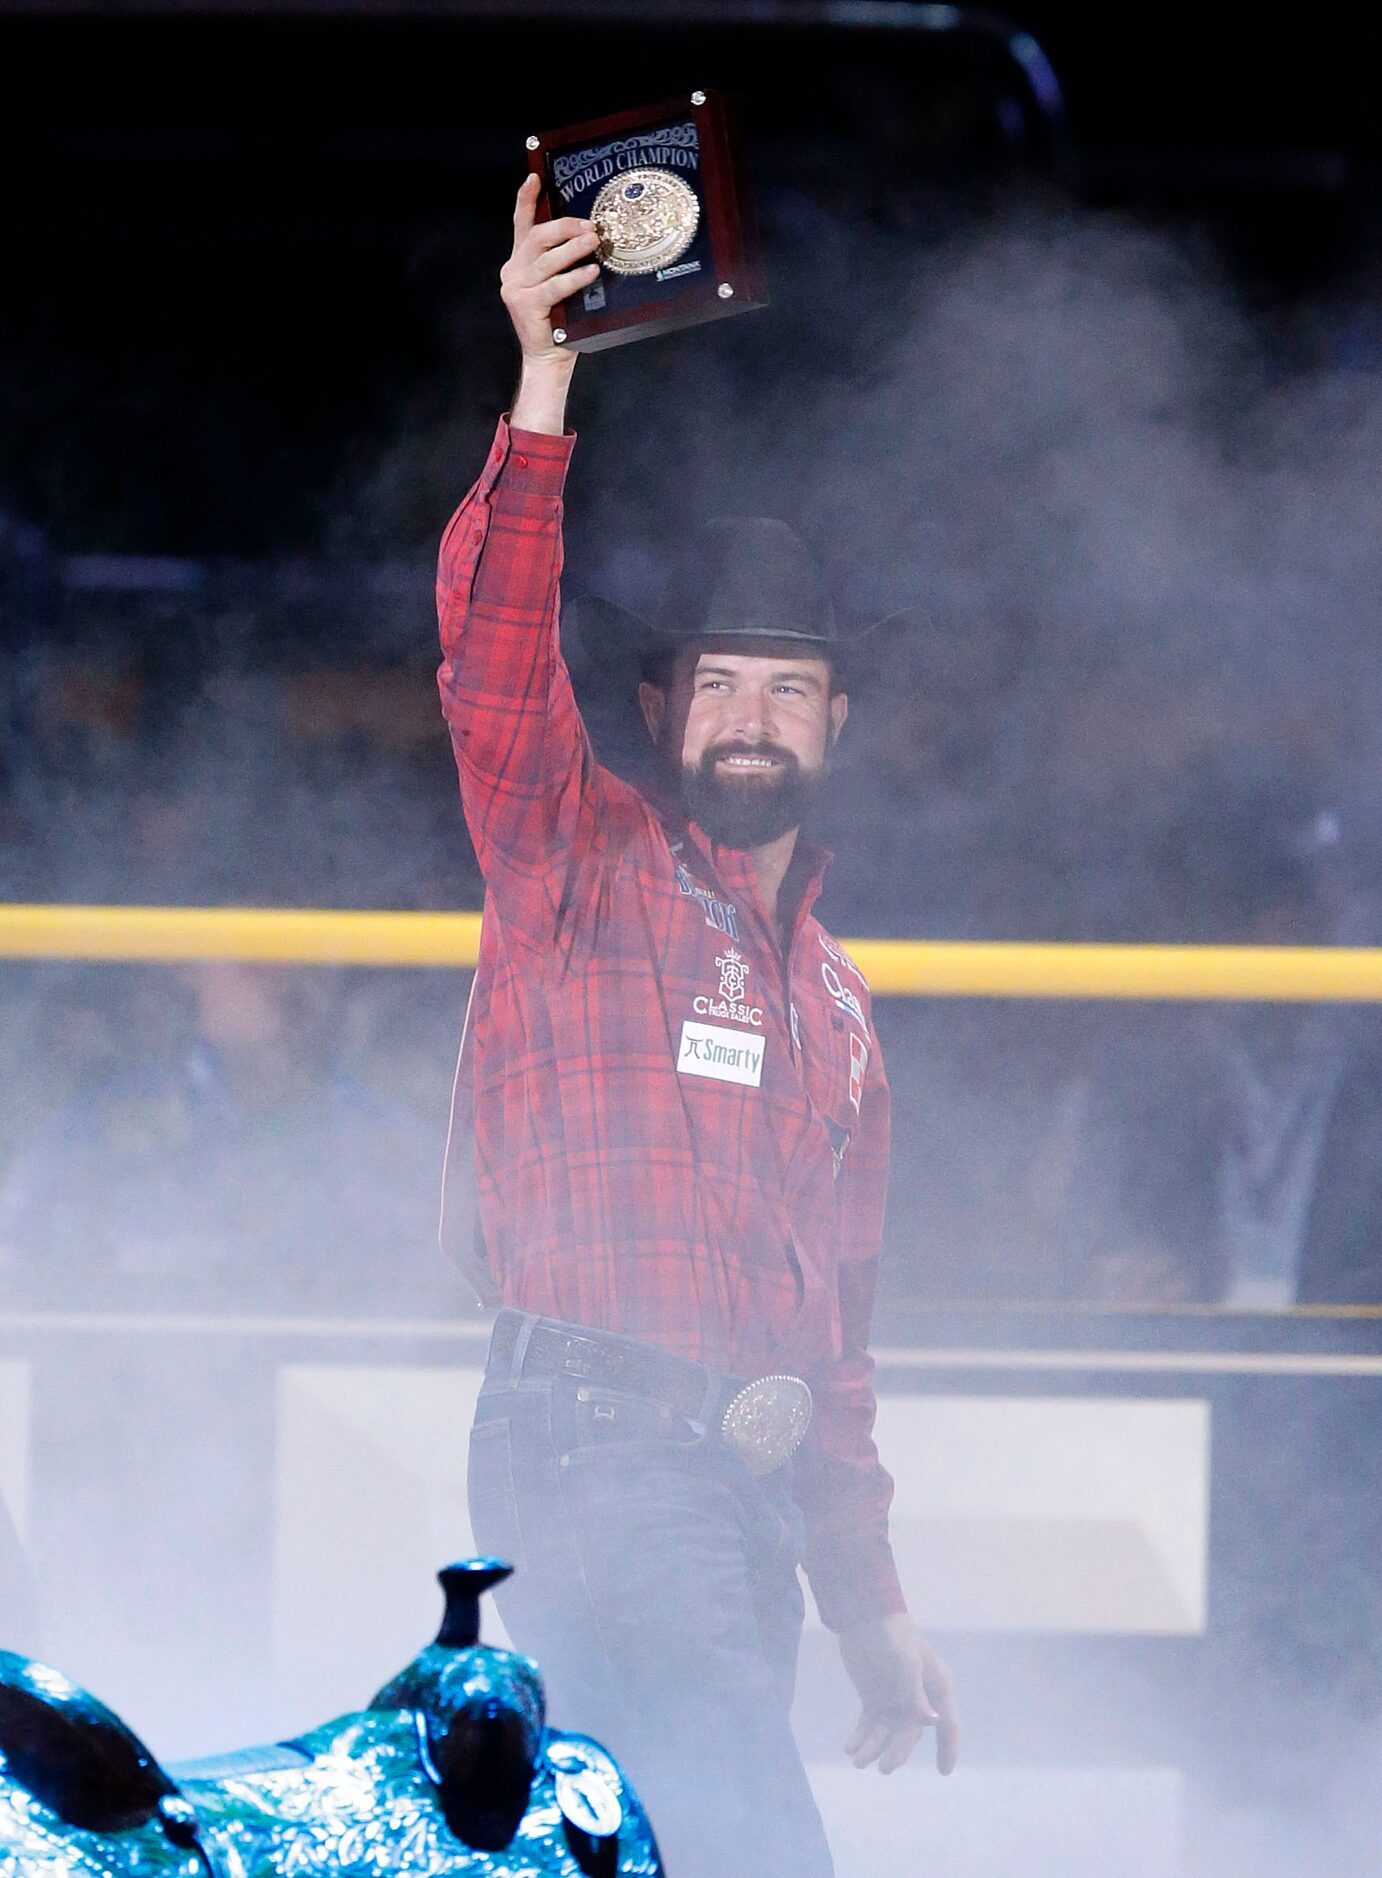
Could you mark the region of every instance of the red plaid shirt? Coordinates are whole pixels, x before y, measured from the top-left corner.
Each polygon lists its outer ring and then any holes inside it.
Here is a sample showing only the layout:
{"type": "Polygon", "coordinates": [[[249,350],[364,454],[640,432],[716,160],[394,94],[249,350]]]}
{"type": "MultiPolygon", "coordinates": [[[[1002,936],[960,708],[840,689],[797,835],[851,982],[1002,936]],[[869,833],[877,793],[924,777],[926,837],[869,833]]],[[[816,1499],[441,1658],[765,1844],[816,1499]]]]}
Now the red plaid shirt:
{"type": "Polygon", "coordinates": [[[462,801],[488,890],[469,1032],[476,1193],[484,1256],[497,1293],[510,1306],[643,1339],[746,1378],[786,1369],[810,1380],[818,1411],[798,1475],[808,1534],[806,1568],[824,1620],[834,1628],[905,1608],[886,1533],[892,1486],[872,1443],[875,1402],[867,1343],[883,1219],[890,1103],[865,980],[810,913],[828,856],[801,845],[804,880],[786,958],[745,854],[713,845],[695,826],[671,816],[595,762],[557,645],[563,487],[573,440],[510,430],[502,420],[483,472],[445,532],[440,559],[441,694],[458,764],[462,801]]]}

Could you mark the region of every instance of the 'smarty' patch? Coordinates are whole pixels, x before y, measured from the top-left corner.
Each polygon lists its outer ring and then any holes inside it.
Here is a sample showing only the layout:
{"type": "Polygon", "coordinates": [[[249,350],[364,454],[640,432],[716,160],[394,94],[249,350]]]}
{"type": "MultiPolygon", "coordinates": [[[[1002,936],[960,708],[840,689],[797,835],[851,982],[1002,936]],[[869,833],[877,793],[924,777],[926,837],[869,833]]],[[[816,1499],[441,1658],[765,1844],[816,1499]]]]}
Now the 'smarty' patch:
{"type": "Polygon", "coordinates": [[[683,1023],[677,1065],[678,1073],[756,1087],[760,1086],[766,1043],[765,1036],[685,1019],[683,1023]]]}

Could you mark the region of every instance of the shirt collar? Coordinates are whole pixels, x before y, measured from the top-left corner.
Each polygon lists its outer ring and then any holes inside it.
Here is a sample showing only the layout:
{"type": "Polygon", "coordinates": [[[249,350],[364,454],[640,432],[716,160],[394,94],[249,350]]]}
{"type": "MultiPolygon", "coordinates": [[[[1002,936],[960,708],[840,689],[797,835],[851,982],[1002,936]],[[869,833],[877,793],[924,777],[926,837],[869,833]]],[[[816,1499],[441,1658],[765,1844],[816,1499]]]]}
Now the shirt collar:
{"type": "MultiPolygon", "coordinates": [[[[649,798],[673,839],[693,848],[700,859],[725,886],[757,896],[757,884],[748,851],[716,844],[701,826],[686,817],[672,799],[669,791],[649,791],[649,798]]],[[[827,848],[798,837],[789,878],[799,884],[796,918],[797,925],[811,912],[834,854],[827,848]]]]}

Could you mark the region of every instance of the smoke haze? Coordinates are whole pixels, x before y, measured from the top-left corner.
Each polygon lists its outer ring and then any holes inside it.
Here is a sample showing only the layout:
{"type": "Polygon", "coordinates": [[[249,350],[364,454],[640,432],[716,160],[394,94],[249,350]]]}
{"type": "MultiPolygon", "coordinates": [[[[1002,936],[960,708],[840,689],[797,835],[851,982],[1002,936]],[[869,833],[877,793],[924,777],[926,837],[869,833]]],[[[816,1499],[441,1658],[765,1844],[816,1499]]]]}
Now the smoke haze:
{"type": "MultiPolygon", "coordinates": [[[[874,622],[823,834],[839,855],[824,917],[839,933],[1014,938],[1382,942],[1376,875],[1382,366],[1360,313],[1345,303],[1287,322],[1256,310],[1205,247],[1044,203],[948,235],[836,218],[805,197],[771,198],[773,311],[580,363],[567,585],[650,613],[665,548],[703,516],[752,510],[784,517],[816,548],[847,617],[874,622]]],[[[433,1197],[464,984],[446,974],[340,974],[300,999],[273,972],[215,986],[205,974],[4,966],[1,1271],[11,1307],[447,1320],[470,1306],[433,1261],[433,1197]],[[389,1142],[342,1217],[343,1164],[389,1142]],[[280,1096],[255,1106],[272,1061],[280,1096]]],[[[60,630],[79,604],[62,598],[9,675],[3,845],[8,897],[443,906],[479,904],[443,738],[434,711],[419,510],[440,526],[478,467],[506,388],[468,371],[464,344],[481,315],[438,308],[459,339],[454,372],[384,457],[338,485],[322,537],[334,554],[388,548],[402,599],[339,598],[350,655],[320,635],[298,649],[291,612],[219,569],[216,599],[177,602],[168,638],[194,623],[191,655],[149,660],[139,618],[86,594],[88,703],[60,630]],[[125,716],[111,704],[119,673],[134,687],[125,716]]],[[[1029,1870],[1103,1878],[1111,1844],[1070,1823],[1091,1810],[1113,1833],[1132,1778],[1181,1870],[1347,1878],[1375,1859],[1378,1686],[1377,1378],[1338,1387],[1279,1378],[1213,1390],[1216,1468],[1238,1467],[1214,1516],[1210,1643],[1175,1641],[1173,1670],[1129,1649],[956,1640],[983,1787],[1040,1825],[1029,1870]],[[1011,1718],[1056,1713],[1082,1748],[1189,1703],[1207,1719],[1186,1737],[1189,1773],[1163,1806],[1157,1766],[1036,1774],[1039,1730],[1011,1718]]],[[[1296,1227],[1296,1266],[1264,1276],[1223,1225],[1212,1144],[1229,1137],[1236,1014],[892,1003],[880,1012],[895,1090],[897,1161],[880,1341],[922,1340],[931,1310],[1015,1300],[1163,1308],[1248,1297],[1379,1303],[1375,1280],[1296,1227]]],[[[72,1332],[29,1411],[64,1436],[33,1463],[31,1551],[40,1594],[15,1628],[110,1700],[140,1687],[142,1650],[161,1666],[131,1717],[166,1755],[224,1745],[222,1729],[301,1726],[312,1716],[270,1714],[235,1660],[262,1661],[247,1617],[269,1605],[274,1350],[263,1341],[110,1341],[88,1372],[72,1332]],[[152,1426],[111,1446],[109,1403],[148,1401],[152,1426]],[[168,1608],[204,1689],[172,1684],[168,1608]],[[93,1530],[126,1549],[72,1566],[93,1530]]],[[[1315,1026],[1290,1009],[1259,1016],[1264,1085],[1319,1118],[1382,1101],[1371,1012],[1315,1026]]],[[[883,1837],[861,1781],[840,1799],[841,1871],[909,1869],[933,1808],[947,1872],[991,1872],[1008,1839],[976,1847],[980,1811],[909,1786],[883,1837]]],[[[602,640],[574,609],[568,651],[598,743],[616,767],[639,761],[628,642],[602,640]]],[[[810,1658],[802,1722],[813,1743],[843,1732],[829,1681],[810,1658]]],[[[331,1362],[417,1365],[419,1344],[339,1335],[331,1362]]],[[[429,1479],[464,1451],[459,1427],[427,1427],[429,1479]]],[[[1298,1183],[1316,1193],[1327,1162],[1323,1118],[1298,1183]]]]}

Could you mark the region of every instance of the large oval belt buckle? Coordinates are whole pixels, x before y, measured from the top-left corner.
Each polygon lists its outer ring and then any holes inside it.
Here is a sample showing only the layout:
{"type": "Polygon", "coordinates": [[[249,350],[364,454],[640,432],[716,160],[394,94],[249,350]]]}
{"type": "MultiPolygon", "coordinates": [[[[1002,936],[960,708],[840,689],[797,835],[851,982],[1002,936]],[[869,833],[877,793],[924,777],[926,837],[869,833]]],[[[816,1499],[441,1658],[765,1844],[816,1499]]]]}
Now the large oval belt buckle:
{"type": "Polygon", "coordinates": [[[728,1404],[721,1422],[722,1435],[754,1476],[766,1475],[789,1460],[801,1444],[809,1428],[813,1412],[813,1396],[805,1381],[795,1376],[773,1375],[756,1379],[738,1392],[728,1404]]]}

